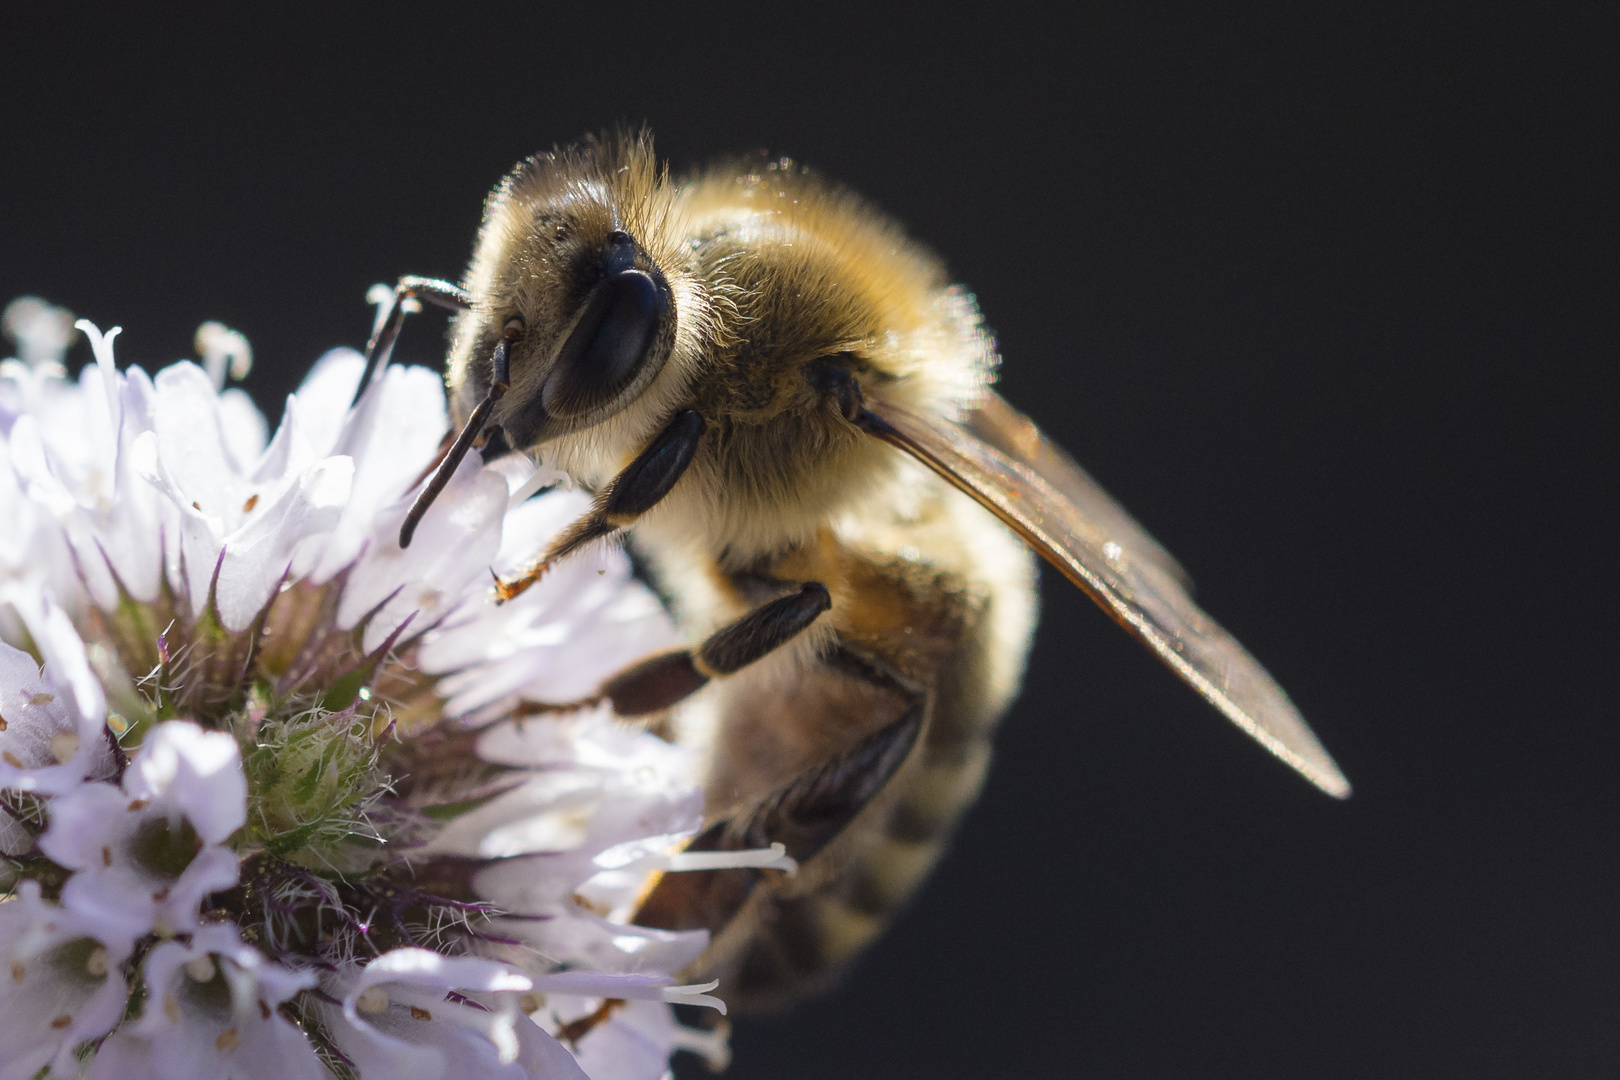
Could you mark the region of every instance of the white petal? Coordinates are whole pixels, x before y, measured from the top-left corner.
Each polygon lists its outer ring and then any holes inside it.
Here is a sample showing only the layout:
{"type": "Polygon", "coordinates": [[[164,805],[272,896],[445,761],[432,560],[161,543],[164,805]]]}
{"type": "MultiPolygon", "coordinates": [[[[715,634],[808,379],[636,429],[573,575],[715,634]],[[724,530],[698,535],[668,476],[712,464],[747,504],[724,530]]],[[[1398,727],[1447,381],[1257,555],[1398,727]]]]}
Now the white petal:
{"type": "Polygon", "coordinates": [[[244,944],[233,926],[214,924],[197,930],[189,944],[176,941],[158,945],[143,963],[148,1002],[137,1022],[121,1029],[105,1044],[90,1069],[87,1080],[179,1080],[226,1076],[247,1080],[321,1080],[327,1075],[303,1034],[274,1007],[315,982],[311,973],[296,973],[266,960],[254,949],[244,944]],[[220,1010],[218,996],[205,1007],[190,999],[201,990],[186,966],[206,959],[204,970],[223,984],[211,993],[228,997],[228,1006],[220,1010]]]}
{"type": "Polygon", "coordinates": [[[345,423],[334,452],[350,455],[356,461],[355,485],[341,520],[308,575],[319,584],[354,562],[373,539],[378,512],[400,501],[432,462],[447,426],[442,378],[424,368],[397,366],[388,367],[380,384],[373,386],[345,423]]]}
{"type": "MultiPolygon", "coordinates": [[[[506,605],[470,605],[449,625],[425,639],[418,660],[424,671],[447,674],[440,685],[450,715],[464,715],[525,699],[561,703],[589,698],[608,675],[641,658],[678,644],[681,639],[653,596],[630,576],[629,561],[621,550],[600,545],[567,560],[520,597],[506,605]]],[[[580,493],[557,492],[533,499],[507,514],[496,570],[510,573],[544,549],[550,538],[589,505],[580,493]]]]}
{"type": "Polygon", "coordinates": [[[27,1080],[49,1063],[62,1075],[75,1075],[73,1049],[79,1042],[102,1035],[120,1020],[127,994],[119,966],[130,951],[130,939],[105,935],[104,928],[56,905],[42,902],[36,882],[23,882],[15,899],[0,906],[0,1039],[0,1080],[27,1080]],[[93,973],[86,962],[98,946],[102,965],[93,973]]]}
{"type": "Polygon", "coordinates": [[[222,624],[231,632],[245,630],[273,597],[302,540],[335,527],[349,494],[354,467],[349,459],[338,456],[312,466],[268,508],[253,516],[241,528],[223,539],[225,557],[220,566],[216,589],[216,600],[222,624]]]}
{"type": "Polygon", "coordinates": [[[197,925],[201,903],[207,895],[236,885],[239,871],[236,854],[220,845],[245,821],[245,783],[234,738],[221,732],[207,732],[187,721],[169,721],[153,729],[128,767],[122,790],[109,784],[84,784],[52,801],[48,828],[38,841],[43,852],[61,865],[77,871],[62,889],[63,904],[133,935],[162,926],[181,931],[197,925]],[[182,819],[189,821],[204,845],[177,877],[162,877],[141,863],[135,847],[143,829],[155,825],[172,829],[182,819]]]}
{"type": "Polygon", "coordinates": [[[361,970],[334,977],[344,988],[341,1011],[324,1010],[334,1042],[357,1065],[363,1078],[422,1080],[467,1076],[526,1077],[522,1057],[533,1053],[532,1034],[522,1031],[530,1023],[516,1008],[516,994],[531,987],[530,979],[502,964],[470,957],[449,958],[423,949],[399,949],[383,955],[361,970]],[[484,994],[482,1009],[446,999],[450,990],[484,994]]]}
{"type": "Polygon", "coordinates": [[[153,428],[158,440],[160,459],[174,483],[190,500],[201,504],[202,512],[223,519],[227,509],[240,506],[249,494],[248,484],[229,451],[219,405],[219,398],[205,371],[194,363],[180,362],[160,370],[153,381],[157,391],[153,428]]]}
{"type": "Polygon", "coordinates": [[[415,633],[424,630],[462,603],[489,603],[487,592],[474,587],[488,580],[490,561],[498,547],[505,504],[505,483],[497,473],[481,471],[477,463],[469,457],[425,517],[410,548],[401,550],[396,537],[405,511],[404,505],[377,517],[370,550],[348,578],[338,613],[338,626],[349,629],[374,610],[363,637],[363,649],[370,653],[410,617],[415,633]]]}
{"type": "Polygon", "coordinates": [[[51,681],[70,690],[74,707],[83,726],[83,734],[98,736],[106,716],[106,703],[103,688],[91,670],[83,643],[67,614],[55,602],[50,593],[44,593],[34,602],[25,594],[14,599],[44,660],[46,674],[51,681]]]}
{"type": "Polygon", "coordinates": [[[299,435],[302,441],[302,452],[310,454],[310,460],[331,455],[341,435],[364,363],[362,356],[353,349],[337,348],[326,352],[313,366],[293,398],[299,422],[299,435]]]}
{"type": "Polygon", "coordinates": [[[426,949],[404,948],[385,953],[362,969],[344,1002],[350,1003],[371,986],[394,982],[461,991],[527,991],[532,987],[529,978],[499,962],[470,957],[448,957],[426,949]]]}
{"type": "Polygon", "coordinates": [[[234,501],[245,489],[259,485],[237,484],[240,490],[210,497],[220,500],[220,513],[210,513],[171,469],[168,453],[156,436],[148,433],[135,443],[136,460],[143,475],[169,497],[179,514],[182,563],[174,584],[189,596],[193,616],[202,613],[211,588],[215,589],[222,624],[231,632],[245,629],[273,595],[302,540],[335,526],[352,483],[353,465],[348,458],[330,458],[309,467],[301,476],[278,491],[262,496],[268,505],[248,515],[237,530],[225,536],[225,520],[244,517],[234,501]]]}
{"type": "Polygon", "coordinates": [[[220,393],[218,403],[224,447],[235,470],[246,477],[265,450],[268,432],[266,420],[248,395],[240,389],[232,388],[220,393]]]}
{"type": "Polygon", "coordinates": [[[41,850],[53,861],[68,869],[83,869],[102,859],[101,849],[107,842],[109,824],[121,822],[129,800],[119,788],[107,783],[81,784],[76,790],[52,800],[50,805],[49,826],[39,839],[41,850]]]}
{"type": "Polygon", "coordinates": [[[49,649],[54,669],[42,672],[28,655],[0,642],[0,719],[6,723],[0,731],[0,786],[49,794],[70,792],[87,776],[111,773],[111,750],[103,736],[104,707],[99,720],[79,714],[78,697],[88,697],[93,709],[100,686],[85,663],[83,647],[70,625],[63,626],[66,617],[45,598],[15,591],[10,599],[31,618],[24,618],[37,645],[49,649]],[[64,670],[74,682],[51,676],[64,670]]]}
{"type": "MultiPolygon", "coordinates": [[[[519,1017],[513,1027],[520,1047],[512,1073],[513,1080],[588,1080],[587,1074],[573,1055],[546,1032],[527,1017],[519,1017]]],[[[598,1080],[610,1080],[610,1076],[604,1074],[598,1080]]],[[[614,1075],[611,1080],[620,1080],[614,1075]]]]}
{"type": "Polygon", "coordinates": [[[630,1001],[580,1040],[577,1056],[579,1064],[593,1080],[657,1080],[668,1074],[668,1060],[677,1043],[680,1031],[667,1005],[650,1001],[630,1001]]]}
{"type": "Polygon", "coordinates": [[[706,930],[668,931],[616,923],[577,908],[556,910],[549,918],[498,920],[496,933],[521,940],[543,956],[564,957],[582,969],[602,973],[666,972],[678,971],[702,954],[710,940],[706,930]]]}
{"type": "Polygon", "coordinates": [[[84,1075],[85,1080],[172,1080],[167,1074],[160,1072],[152,1059],[152,1044],[149,1040],[132,1036],[119,1030],[102,1044],[84,1075]]]}
{"type": "Polygon", "coordinates": [[[167,721],[149,732],[129,767],[123,786],[131,798],[171,801],[183,811],[205,843],[221,844],[245,822],[246,781],[241,768],[240,751],[234,738],[223,732],[206,731],[187,721],[167,721]]]}
{"type": "MultiPolygon", "coordinates": [[[[123,418],[120,434],[114,502],[104,521],[96,524],[97,548],[131,597],[140,602],[152,602],[158,597],[163,579],[162,538],[164,520],[174,512],[135,468],[133,446],[139,437],[151,429],[155,389],[144,371],[132,367],[123,374],[120,406],[123,418]]],[[[118,598],[107,586],[91,589],[98,605],[111,611],[118,598]]],[[[87,574],[97,561],[80,557],[87,574]]]]}
{"type": "Polygon", "coordinates": [[[198,853],[178,878],[154,890],[154,882],[135,871],[125,853],[121,852],[111,868],[92,862],[69,879],[62,891],[62,903],[70,909],[100,921],[111,930],[138,936],[156,930],[185,931],[198,927],[200,902],[209,894],[233,887],[238,881],[238,864],[235,854],[223,848],[209,847],[198,853]]]}

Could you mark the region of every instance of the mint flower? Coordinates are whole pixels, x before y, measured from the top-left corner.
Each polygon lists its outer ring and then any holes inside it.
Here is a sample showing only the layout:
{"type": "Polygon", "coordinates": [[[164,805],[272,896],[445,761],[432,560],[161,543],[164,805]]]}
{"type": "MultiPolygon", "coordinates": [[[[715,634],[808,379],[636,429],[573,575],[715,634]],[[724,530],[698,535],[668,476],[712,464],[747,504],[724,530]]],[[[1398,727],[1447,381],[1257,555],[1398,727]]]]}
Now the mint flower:
{"type": "Polygon", "coordinates": [[[0,1043],[0,1080],[26,1080],[47,1069],[47,1075],[77,1075],[75,1047],[107,1034],[124,1014],[128,992],[123,972],[131,943],[122,934],[109,934],[93,920],[43,901],[38,881],[21,881],[10,901],[0,905],[0,1043]]]}
{"type": "Polygon", "coordinates": [[[293,971],[265,960],[259,951],[241,942],[237,928],[227,923],[201,927],[185,941],[171,941],[155,946],[142,964],[146,1005],[138,1020],[124,1024],[102,1044],[89,1068],[87,1080],[168,1080],[181,1077],[226,1076],[243,1080],[320,1080],[326,1073],[303,1033],[281,1011],[282,1004],[315,984],[313,973],[293,971]]]}
{"type": "Polygon", "coordinates": [[[84,783],[49,802],[48,826],[38,839],[39,851],[58,866],[75,871],[61,890],[63,905],[133,939],[154,932],[164,938],[197,927],[202,903],[208,896],[238,884],[238,859],[226,843],[244,824],[246,790],[236,740],[228,733],[207,731],[185,721],[166,721],[150,731],[124,772],[122,784],[84,783]]]}
{"type": "Polygon", "coordinates": [[[671,623],[616,550],[575,557],[511,604],[492,603],[489,573],[512,571],[587,508],[582,493],[539,490],[550,477],[522,458],[464,462],[403,552],[398,527],[448,428],[441,378],[426,369],[391,366],[350,409],[363,363],[355,352],[335,349],[316,364],[274,428],[229,381],[252,363],[247,340],[217,323],[198,331],[202,366],[183,361],[152,374],[115,362],[115,336],[31,297],[11,304],[2,319],[18,355],[0,365],[0,964],[0,1080],[32,1078],[571,1078],[656,1080],[680,1047],[724,1064],[724,1033],[677,1024],[672,1002],[723,1009],[723,987],[677,985],[676,974],[707,947],[707,934],[633,927],[634,905],[656,874],[724,865],[791,865],[778,851],[680,855],[702,820],[694,754],[593,704],[605,676],[677,641],[671,623]],[[62,362],[75,328],[88,339],[95,361],[71,379],[62,362]]]}

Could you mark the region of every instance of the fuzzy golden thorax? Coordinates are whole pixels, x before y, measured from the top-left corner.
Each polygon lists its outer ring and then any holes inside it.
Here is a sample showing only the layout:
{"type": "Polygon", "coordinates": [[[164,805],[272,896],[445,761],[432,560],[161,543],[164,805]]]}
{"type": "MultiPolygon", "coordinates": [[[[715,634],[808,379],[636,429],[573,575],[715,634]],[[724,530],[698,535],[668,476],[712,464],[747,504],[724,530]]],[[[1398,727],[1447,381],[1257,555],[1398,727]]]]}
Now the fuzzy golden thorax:
{"type": "Polygon", "coordinates": [[[538,453],[588,487],[607,484],[681,408],[695,408],[707,424],[703,443],[681,483],[635,529],[645,538],[692,545],[736,568],[805,542],[834,517],[880,495],[896,473],[893,452],[861,434],[828,394],[829,376],[847,370],[866,398],[949,415],[958,412],[990,379],[995,357],[970,295],[947,284],[940,263],[864,202],[784,160],[748,159],[673,185],[645,139],[621,139],[529,159],[491,195],[475,259],[465,278],[475,306],[458,324],[450,376],[459,420],[483,397],[490,355],[513,314],[527,324],[511,359],[512,388],[495,413],[512,449],[538,453]],[[602,408],[575,418],[546,417],[535,403],[600,274],[604,248],[616,229],[634,238],[637,268],[657,273],[670,289],[671,315],[638,382],[602,408]]]}

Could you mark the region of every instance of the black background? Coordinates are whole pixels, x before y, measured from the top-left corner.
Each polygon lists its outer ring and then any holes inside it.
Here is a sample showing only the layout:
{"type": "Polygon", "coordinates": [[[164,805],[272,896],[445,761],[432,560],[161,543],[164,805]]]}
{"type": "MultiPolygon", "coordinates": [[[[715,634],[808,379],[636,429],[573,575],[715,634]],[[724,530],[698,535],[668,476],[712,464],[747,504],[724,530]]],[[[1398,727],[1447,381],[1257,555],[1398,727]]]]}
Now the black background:
{"type": "MultiPolygon", "coordinates": [[[[194,326],[215,317],[247,333],[259,358],[248,385],[270,413],[323,348],[364,339],[366,286],[407,272],[457,276],[487,188],[520,155],[610,124],[647,122],[677,167],[756,147],[791,154],[867,193],[938,250],[978,295],[1005,353],[1004,392],[1085,462],[1192,570],[1202,599],[1286,684],[1357,787],[1347,804],[1323,798],[1240,736],[1051,573],[1025,693],[1008,720],[988,790],[935,879],[839,992],[783,1018],[739,1025],[733,1077],[1612,1077],[1620,1067],[1620,805],[1615,792],[1613,447],[1616,273],[1614,29],[1601,10],[1423,14],[1410,11],[1040,14],[991,3],[966,20],[932,4],[884,18],[826,7],[740,8],[723,17],[530,5],[521,18],[369,5],[353,14],[133,16],[44,25],[8,13],[0,60],[0,298],[34,291],[124,333],[120,359],[154,368],[188,353],[194,326]]],[[[404,358],[436,362],[439,327],[424,320],[407,331],[404,358]]]]}

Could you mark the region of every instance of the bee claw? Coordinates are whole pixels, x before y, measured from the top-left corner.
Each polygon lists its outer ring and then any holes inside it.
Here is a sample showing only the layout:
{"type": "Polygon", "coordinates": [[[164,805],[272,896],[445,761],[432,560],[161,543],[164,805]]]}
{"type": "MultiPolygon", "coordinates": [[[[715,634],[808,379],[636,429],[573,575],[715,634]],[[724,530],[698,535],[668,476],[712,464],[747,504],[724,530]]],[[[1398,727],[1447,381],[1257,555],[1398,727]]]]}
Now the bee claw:
{"type": "Polygon", "coordinates": [[[521,595],[539,580],[549,568],[550,560],[543,561],[512,580],[503,579],[491,568],[491,573],[494,580],[495,604],[499,606],[521,595]]]}
{"type": "Polygon", "coordinates": [[[494,602],[498,607],[511,599],[517,594],[507,582],[502,579],[498,573],[491,568],[490,572],[493,580],[494,594],[494,602]]]}

